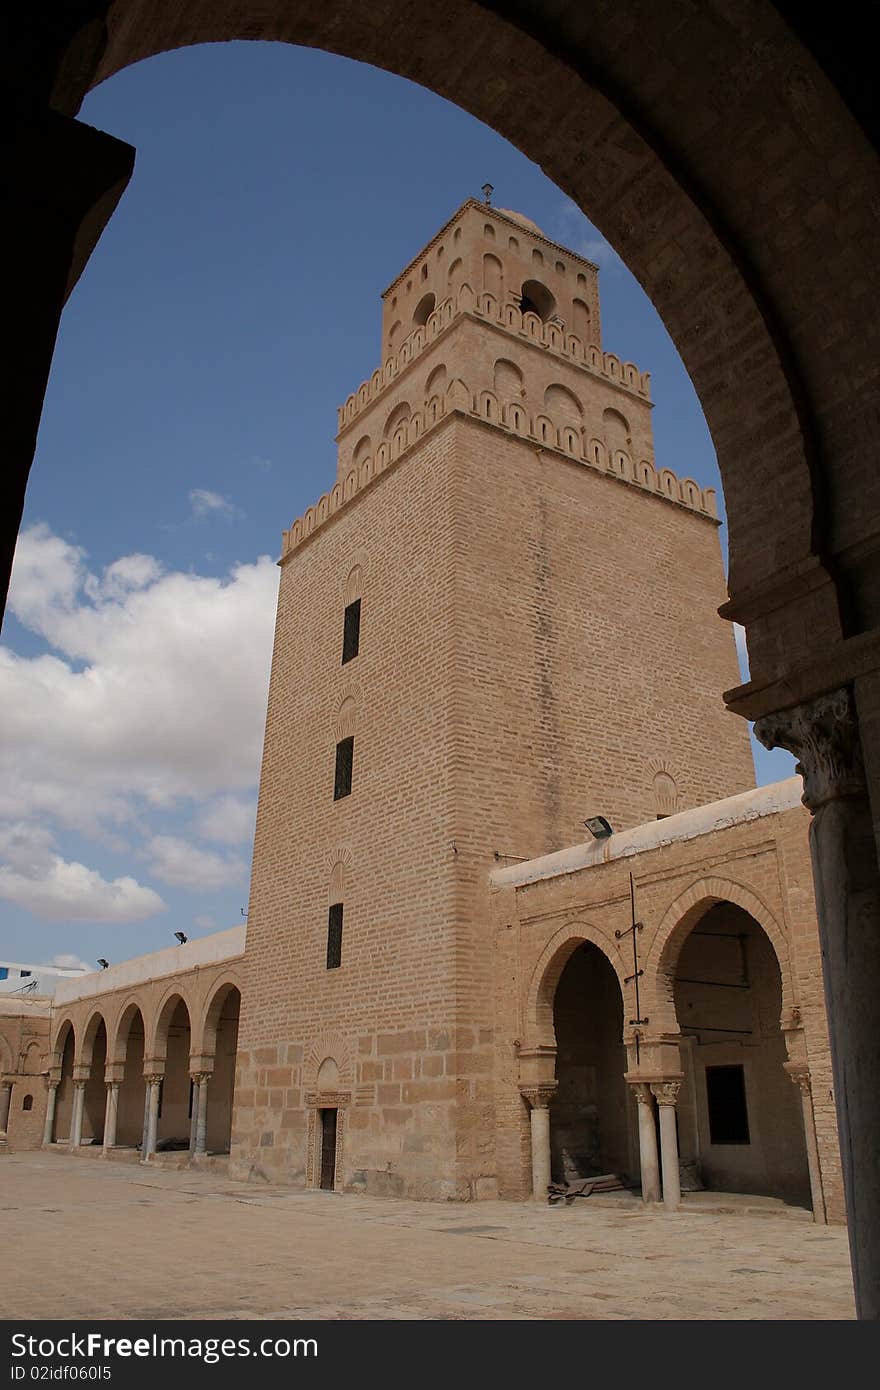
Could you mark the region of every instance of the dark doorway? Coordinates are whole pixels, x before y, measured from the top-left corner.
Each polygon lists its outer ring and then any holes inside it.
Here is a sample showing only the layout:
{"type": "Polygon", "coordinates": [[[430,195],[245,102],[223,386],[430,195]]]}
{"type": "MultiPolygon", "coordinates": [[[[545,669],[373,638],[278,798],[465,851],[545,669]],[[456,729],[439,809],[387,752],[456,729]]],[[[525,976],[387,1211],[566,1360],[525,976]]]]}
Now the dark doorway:
{"type": "Polygon", "coordinates": [[[697,1182],[710,1189],[770,1196],[794,1205],[811,1206],[810,1185],[800,1097],[784,1070],[787,1054],[780,1024],[782,985],[779,963],[769,938],[758,922],[740,906],[726,900],[712,905],[694,926],[680,950],[674,986],[676,1012],[683,1036],[681,1050],[684,1078],[676,1111],[679,1128],[679,1150],[683,1169],[693,1168],[697,1182]]]}
{"type": "Polygon", "coordinates": [[[321,1128],[321,1151],[320,1188],[326,1190],[334,1190],[335,1185],[337,1119],[337,1110],[333,1108],[320,1110],[321,1128]]]}
{"type": "Polygon", "coordinates": [[[586,942],[573,952],[560,976],[554,998],[554,1026],[557,1045],[556,1074],[558,1088],[550,1106],[552,1179],[558,1183],[573,1183],[587,1177],[608,1174],[628,1175],[629,1144],[625,1082],[626,1058],[622,1041],[623,1021],[622,995],[615,971],[597,946],[586,942]]]}

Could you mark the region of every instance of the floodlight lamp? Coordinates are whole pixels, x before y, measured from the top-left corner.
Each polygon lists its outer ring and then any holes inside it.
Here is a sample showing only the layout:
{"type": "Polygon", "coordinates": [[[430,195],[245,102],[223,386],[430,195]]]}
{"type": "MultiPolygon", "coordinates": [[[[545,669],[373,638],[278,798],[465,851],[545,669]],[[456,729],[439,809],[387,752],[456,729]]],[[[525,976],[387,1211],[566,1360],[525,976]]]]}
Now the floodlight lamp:
{"type": "Polygon", "coordinates": [[[598,840],[607,838],[613,834],[613,830],[608,820],[603,816],[595,816],[586,819],[583,823],[593,837],[598,840]]]}
{"type": "Polygon", "coordinates": [[[98,958],[97,962],[101,969],[105,969],[109,967],[109,961],[103,958],[98,958]]]}
{"type": "Polygon", "coordinates": [[[174,935],[176,939],[180,945],[186,944],[188,938],[184,932],[180,931],[175,931],[174,935]]]}

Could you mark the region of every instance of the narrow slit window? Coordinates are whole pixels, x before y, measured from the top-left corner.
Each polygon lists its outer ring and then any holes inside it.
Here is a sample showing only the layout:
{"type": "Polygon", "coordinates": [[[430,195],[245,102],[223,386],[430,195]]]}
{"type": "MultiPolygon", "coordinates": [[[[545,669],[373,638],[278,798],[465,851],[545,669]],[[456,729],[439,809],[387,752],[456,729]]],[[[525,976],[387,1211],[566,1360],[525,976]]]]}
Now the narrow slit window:
{"type": "Polygon", "coordinates": [[[335,903],[330,906],[328,914],[327,969],[334,969],[340,967],[343,923],[343,903],[335,903]]]}
{"type": "Polygon", "coordinates": [[[744,1069],[742,1065],[706,1066],[706,1080],[710,1143],[714,1145],[734,1144],[745,1145],[750,1143],[744,1069]]]}
{"type": "Polygon", "coordinates": [[[334,781],[334,801],[350,795],[352,786],[353,754],[354,737],[350,736],[337,743],[336,748],[335,776],[334,781]]]}
{"type": "Polygon", "coordinates": [[[359,650],[361,600],[358,598],[346,606],[344,613],[344,625],[342,665],[357,657],[359,650]]]}

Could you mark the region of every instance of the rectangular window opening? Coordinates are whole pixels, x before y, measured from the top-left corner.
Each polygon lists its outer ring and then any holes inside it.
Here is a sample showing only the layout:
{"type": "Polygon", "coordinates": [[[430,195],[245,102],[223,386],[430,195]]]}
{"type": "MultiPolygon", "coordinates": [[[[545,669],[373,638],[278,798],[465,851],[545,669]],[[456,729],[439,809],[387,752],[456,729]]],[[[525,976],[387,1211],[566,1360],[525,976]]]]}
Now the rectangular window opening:
{"type": "Polygon", "coordinates": [[[750,1143],[744,1069],[742,1065],[707,1066],[705,1070],[710,1138],[710,1143],[714,1145],[750,1143]]]}
{"type": "Polygon", "coordinates": [[[345,664],[357,656],[359,651],[359,640],[361,601],[359,597],[345,607],[344,614],[344,626],[342,664],[345,664]]]}
{"type": "Polygon", "coordinates": [[[335,903],[330,906],[328,916],[327,969],[339,968],[341,964],[341,952],[343,921],[343,903],[335,903]]]}
{"type": "Polygon", "coordinates": [[[334,786],[334,801],[350,795],[352,786],[353,754],[354,738],[352,736],[338,742],[336,746],[336,756],[334,786]]]}

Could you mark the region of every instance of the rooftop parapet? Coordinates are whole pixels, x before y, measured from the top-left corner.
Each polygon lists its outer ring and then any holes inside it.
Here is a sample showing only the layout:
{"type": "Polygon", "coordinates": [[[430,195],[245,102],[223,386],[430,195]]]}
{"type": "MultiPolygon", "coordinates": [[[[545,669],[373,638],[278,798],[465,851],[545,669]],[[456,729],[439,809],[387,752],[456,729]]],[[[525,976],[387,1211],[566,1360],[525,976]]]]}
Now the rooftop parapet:
{"type": "Polygon", "coordinates": [[[152,980],[182,974],[198,968],[214,965],[242,955],[245,948],[246,926],[242,924],[226,930],[210,934],[176,947],[169,947],[162,950],[121,962],[104,969],[60,982],[55,993],[55,1007],[84,998],[111,993],[116,990],[136,986],[152,980]]]}
{"type": "Polygon", "coordinates": [[[634,459],[622,449],[610,454],[604,442],[568,424],[558,424],[544,413],[531,413],[520,403],[502,403],[494,393],[485,389],[474,394],[460,377],[455,379],[443,395],[433,395],[405,421],[399,424],[390,440],[380,443],[373,454],[352,467],[347,475],[282,533],[282,564],[295,549],[410,451],[449,416],[457,413],[566,457],[573,462],[651,494],[665,502],[685,508],[717,523],[718,518],[715,488],[702,488],[691,478],[679,479],[669,468],[657,469],[647,459],[634,459]]]}
{"type": "Polygon", "coordinates": [[[511,866],[497,869],[490,873],[490,884],[493,889],[516,888],[577,872],[668,845],[794,809],[802,806],[803,784],[800,775],[785,780],[741,793],[620,832],[601,840],[594,840],[511,866]]]}

